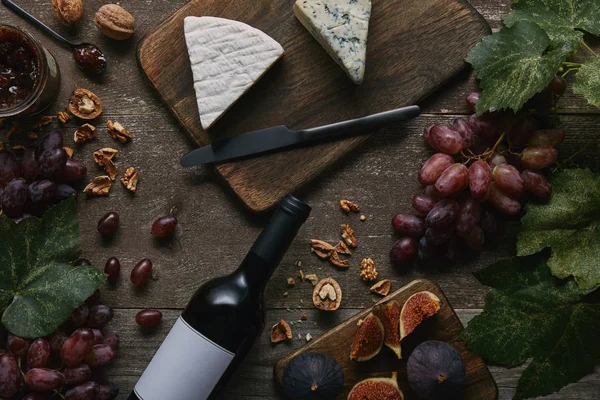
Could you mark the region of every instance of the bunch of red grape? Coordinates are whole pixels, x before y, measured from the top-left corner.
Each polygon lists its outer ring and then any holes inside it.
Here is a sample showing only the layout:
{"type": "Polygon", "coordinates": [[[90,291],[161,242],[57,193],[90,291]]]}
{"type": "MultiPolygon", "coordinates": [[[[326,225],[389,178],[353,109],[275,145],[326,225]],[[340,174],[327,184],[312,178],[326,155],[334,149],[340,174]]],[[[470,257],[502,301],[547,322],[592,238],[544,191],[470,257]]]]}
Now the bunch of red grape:
{"type": "Polygon", "coordinates": [[[107,381],[105,366],[114,359],[119,343],[119,338],[116,333],[104,328],[113,317],[113,309],[101,303],[100,291],[96,291],[84,304],[74,310],[69,320],[52,336],[32,340],[19,337],[8,333],[5,350],[0,347],[0,398],[19,400],[48,400],[52,399],[77,400],[111,400],[117,397],[119,390],[116,384],[107,381]]]}
{"type": "Polygon", "coordinates": [[[25,149],[20,161],[9,151],[0,152],[0,208],[5,215],[13,219],[18,219],[25,215],[32,215],[41,217],[46,210],[54,204],[75,195],[76,191],[70,185],[84,178],[87,173],[87,167],[81,162],[70,158],[63,146],[63,139],[61,133],[54,131],[45,135],[39,142],[37,146],[31,146],[25,149]]]}
{"type": "MultiPolygon", "coordinates": [[[[564,140],[564,131],[552,128],[548,115],[529,111],[516,114],[501,112],[488,113],[481,115],[473,114],[467,119],[457,118],[451,126],[439,125],[430,125],[425,128],[424,135],[426,141],[437,153],[430,157],[422,167],[418,177],[424,188],[424,192],[413,197],[412,204],[417,214],[397,214],[392,221],[393,229],[403,237],[395,243],[390,253],[391,261],[395,264],[405,263],[417,256],[420,263],[425,264],[441,260],[456,261],[464,248],[481,252],[486,237],[496,237],[502,230],[503,220],[520,214],[525,201],[531,198],[541,201],[548,199],[551,193],[551,186],[542,171],[556,163],[558,153],[555,147],[564,140]]],[[[474,111],[479,93],[471,93],[467,98],[467,105],[474,111]]]]}

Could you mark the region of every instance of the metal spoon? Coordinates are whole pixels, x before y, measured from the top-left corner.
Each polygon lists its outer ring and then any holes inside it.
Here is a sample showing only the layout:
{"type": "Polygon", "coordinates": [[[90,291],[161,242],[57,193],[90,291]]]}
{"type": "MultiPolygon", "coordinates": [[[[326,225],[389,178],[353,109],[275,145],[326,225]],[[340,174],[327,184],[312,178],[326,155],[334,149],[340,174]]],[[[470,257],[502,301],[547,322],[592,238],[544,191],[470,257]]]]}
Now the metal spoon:
{"type": "Polygon", "coordinates": [[[11,0],[1,0],[4,5],[11,10],[24,19],[35,25],[47,34],[62,44],[72,49],[74,58],[76,63],[84,72],[98,75],[102,75],[105,71],[107,66],[106,57],[98,47],[89,43],[74,44],[56,32],[19,6],[11,0]]]}

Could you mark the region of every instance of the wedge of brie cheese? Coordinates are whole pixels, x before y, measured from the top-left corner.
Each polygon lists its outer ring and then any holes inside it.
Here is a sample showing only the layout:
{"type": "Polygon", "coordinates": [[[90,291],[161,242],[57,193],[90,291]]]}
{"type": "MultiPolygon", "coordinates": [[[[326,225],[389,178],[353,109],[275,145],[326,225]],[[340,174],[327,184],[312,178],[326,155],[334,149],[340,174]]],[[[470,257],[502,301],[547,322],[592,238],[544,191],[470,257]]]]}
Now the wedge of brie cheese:
{"type": "Polygon", "coordinates": [[[203,129],[209,129],[285,52],[280,44],[262,31],[240,22],[216,17],[186,17],[184,21],[185,38],[190,59],[198,108],[203,129]]]}
{"type": "Polygon", "coordinates": [[[294,12],[297,18],[347,74],[355,84],[360,84],[364,80],[369,22],[371,14],[371,0],[297,0],[294,6],[294,12]]]}

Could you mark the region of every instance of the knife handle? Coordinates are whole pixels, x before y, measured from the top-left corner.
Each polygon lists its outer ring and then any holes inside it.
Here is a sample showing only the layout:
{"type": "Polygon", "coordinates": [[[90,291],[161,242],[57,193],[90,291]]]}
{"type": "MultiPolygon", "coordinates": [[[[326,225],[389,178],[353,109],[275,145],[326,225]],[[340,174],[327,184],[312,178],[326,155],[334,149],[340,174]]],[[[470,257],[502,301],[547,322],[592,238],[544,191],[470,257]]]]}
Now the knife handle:
{"type": "Polygon", "coordinates": [[[414,118],[420,115],[420,108],[415,105],[405,107],[383,112],[355,119],[332,124],[324,126],[307,129],[301,131],[304,140],[321,140],[327,138],[361,135],[375,132],[393,123],[414,118]]]}

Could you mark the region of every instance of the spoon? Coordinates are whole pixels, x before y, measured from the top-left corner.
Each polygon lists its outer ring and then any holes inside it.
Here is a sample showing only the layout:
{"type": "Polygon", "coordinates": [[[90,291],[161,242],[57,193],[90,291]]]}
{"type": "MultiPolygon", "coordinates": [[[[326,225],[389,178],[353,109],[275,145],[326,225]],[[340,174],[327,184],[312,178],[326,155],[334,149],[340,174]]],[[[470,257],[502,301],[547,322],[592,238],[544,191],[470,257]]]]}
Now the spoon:
{"type": "Polygon", "coordinates": [[[106,57],[98,47],[90,43],[86,43],[74,44],[56,32],[19,6],[11,0],[1,0],[4,5],[11,10],[24,19],[35,25],[47,34],[62,44],[72,49],[74,58],[77,64],[84,72],[98,75],[102,75],[105,71],[107,66],[106,57]]]}

